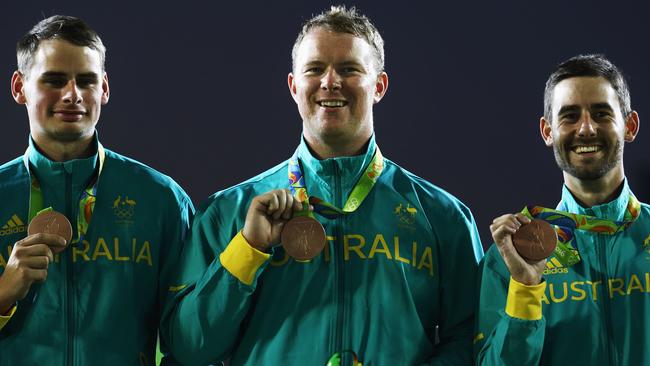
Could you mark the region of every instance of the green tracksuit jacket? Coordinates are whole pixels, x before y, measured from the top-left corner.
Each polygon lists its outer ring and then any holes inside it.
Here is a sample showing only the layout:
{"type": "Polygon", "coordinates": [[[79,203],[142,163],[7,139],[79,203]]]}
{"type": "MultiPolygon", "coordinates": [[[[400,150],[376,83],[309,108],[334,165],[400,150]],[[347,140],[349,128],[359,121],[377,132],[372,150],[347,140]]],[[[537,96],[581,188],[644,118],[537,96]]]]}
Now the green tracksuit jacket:
{"type": "MultiPolygon", "coordinates": [[[[176,262],[182,250],[182,240],[189,227],[189,220],[193,212],[191,201],[173,180],[140,163],[106,150],[106,157],[98,185],[95,208],[85,240],[55,256],[55,261],[49,265],[47,281],[32,286],[26,298],[18,302],[12,317],[0,318],[0,366],[31,365],[153,365],[160,314],[167,299],[171,298],[169,290],[171,280],[176,274],[176,262]]],[[[38,178],[46,206],[65,214],[71,221],[75,233],[80,194],[96,171],[98,156],[59,163],[50,160],[31,146],[29,156],[30,170],[38,178]]],[[[21,157],[0,166],[0,226],[0,275],[4,270],[14,243],[26,237],[30,188],[30,176],[21,157]]]]}
{"type": "MultiPolygon", "coordinates": [[[[554,257],[549,258],[544,275],[545,282],[537,286],[525,286],[509,280],[509,272],[495,246],[488,250],[481,267],[480,298],[477,314],[478,331],[475,340],[478,365],[650,365],[650,206],[641,203],[640,217],[626,230],[614,235],[599,234],[576,229],[574,244],[582,260],[569,268],[565,267],[554,257]]],[[[565,186],[558,210],[616,220],[622,220],[631,190],[625,182],[620,196],[609,203],[588,208],[580,206],[565,186]]]]}
{"type": "MultiPolygon", "coordinates": [[[[229,358],[232,365],[324,365],[334,352],[346,350],[356,351],[364,365],[465,364],[471,363],[471,340],[477,263],[482,255],[480,241],[470,210],[451,195],[386,160],[384,171],[359,209],[352,214],[331,220],[320,217],[327,235],[327,244],[322,254],[307,262],[298,262],[288,257],[281,247],[276,247],[270,256],[252,249],[240,233],[250,201],[258,195],[277,188],[288,188],[287,162],[283,163],[247,181],[214,195],[197,215],[190,235],[188,249],[204,248],[200,252],[184,253],[185,277],[191,277],[193,270],[210,265],[195,284],[182,293],[174,310],[166,319],[163,331],[174,355],[187,365],[201,365],[229,358]],[[440,343],[434,346],[437,325],[440,343]]],[[[316,160],[303,141],[298,149],[308,193],[341,207],[374,154],[375,146],[373,137],[366,152],[359,156],[316,160]]]]}

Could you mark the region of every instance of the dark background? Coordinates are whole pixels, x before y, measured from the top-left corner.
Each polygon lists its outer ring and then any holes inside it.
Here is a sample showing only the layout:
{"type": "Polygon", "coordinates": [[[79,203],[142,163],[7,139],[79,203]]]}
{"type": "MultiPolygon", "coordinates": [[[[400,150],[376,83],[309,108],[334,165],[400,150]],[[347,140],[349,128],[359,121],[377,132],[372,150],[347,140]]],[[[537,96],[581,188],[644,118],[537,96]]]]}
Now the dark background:
{"type": "MultiPolygon", "coordinates": [[[[538,123],[543,107],[543,86],[555,64],[579,53],[603,53],[622,69],[630,82],[632,105],[644,121],[650,96],[649,6],[643,2],[551,1],[473,2],[343,1],[358,8],[375,22],[384,37],[389,87],[386,97],[375,108],[375,128],[378,142],[387,157],[462,199],[473,211],[485,245],[491,243],[488,225],[496,215],[520,210],[527,203],[555,207],[561,193],[562,177],[550,150],[540,139],[538,123]]],[[[106,66],[112,94],[98,125],[102,142],[109,148],[139,160],[173,177],[184,187],[198,206],[211,193],[242,181],[290,157],[300,139],[301,121],[285,81],[290,68],[290,51],[302,21],[332,4],[324,1],[202,2],[188,0],[163,2],[33,1],[8,1],[0,5],[0,76],[4,75],[5,91],[0,93],[0,160],[6,161],[24,152],[29,131],[26,110],[14,102],[10,93],[10,77],[15,68],[15,42],[38,21],[52,14],[66,14],[81,17],[97,30],[108,49],[106,66]]],[[[647,143],[649,134],[642,124],[635,143],[626,145],[625,169],[632,188],[641,201],[650,202],[650,168],[647,143]]]]}

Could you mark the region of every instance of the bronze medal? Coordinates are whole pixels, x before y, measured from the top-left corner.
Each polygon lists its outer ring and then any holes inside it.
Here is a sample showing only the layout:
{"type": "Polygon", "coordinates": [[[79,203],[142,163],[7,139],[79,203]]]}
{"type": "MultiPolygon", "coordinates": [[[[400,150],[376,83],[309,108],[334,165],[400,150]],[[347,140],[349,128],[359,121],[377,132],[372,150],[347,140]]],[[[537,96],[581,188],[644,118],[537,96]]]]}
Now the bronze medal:
{"type": "MultiPolygon", "coordinates": [[[[29,224],[28,229],[28,235],[31,235],[39,233],[46,233],[59,235],[65,239],[68,244],[72,238],[72,227],[70,221],[61,213],[54,211],[45,211],[35,216],[29,224]]],[[[52,252],[55,254],[64,250],[66,248],[56,247],[52,247],[52,252]]]]}
{"type": "Polygon", "coordinates": [[[556,247],[558,238],[555,230],[550,224],[543,220],[538,219],[534,219],[529,223],[521,226],[512,237],[514,247],[521,256],[526,259],[537,261],[547,258],[552,254],[556,247]]]}
{"type": "Polygon", "coordinates": [[[326,235],[323,226],[314,218],[306,216],[299,216],[291,219],[286,223],[281,233],[281,239],[282,245],[288,255],[297,260],[308,260],[313,258],[319,254],[324,248],[326,241],[326,235]]]}

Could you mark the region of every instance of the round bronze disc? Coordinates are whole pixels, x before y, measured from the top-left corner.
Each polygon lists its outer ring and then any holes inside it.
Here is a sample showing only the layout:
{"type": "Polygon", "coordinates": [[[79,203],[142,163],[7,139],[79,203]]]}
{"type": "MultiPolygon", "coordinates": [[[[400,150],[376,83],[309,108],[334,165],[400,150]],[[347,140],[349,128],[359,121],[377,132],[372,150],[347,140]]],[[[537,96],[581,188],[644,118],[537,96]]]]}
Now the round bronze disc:
{"type": "MultiPolygon", "coordinates": [[[[45,233],[56,234],[64,238],[67,242],[69,244],[72,237],[72,227],[70,221],[61,213],[54,211],[46,211],[35,216],[29,224],[28,229],[28,235],[31,235],[39,233],[45,233]]],[[[52,250],[55,254],[64,250],[66,248],[56,247],[51,247],[52,250]]]]}
{"type": "Polygon", "coordinates": [[[326,235],[323,226],[315,219],[311,217],[301,216],[290,219],[285,225],[281,234],[281,239],[282,245],[289,256],[297,260],[308,260],[313,258],[319,254],[324,248],[326,241],[326,235]]]}
{"type": "Polygon", "coordinates": [[[526,259],[538,261],[549,257],[555,249],[557,244],[557,234],[555,230],[550,224],[543,220],[538,219],[534,219],[528,224],[522,225],[512,237],[513,244],[518,253],[526,259]]]}

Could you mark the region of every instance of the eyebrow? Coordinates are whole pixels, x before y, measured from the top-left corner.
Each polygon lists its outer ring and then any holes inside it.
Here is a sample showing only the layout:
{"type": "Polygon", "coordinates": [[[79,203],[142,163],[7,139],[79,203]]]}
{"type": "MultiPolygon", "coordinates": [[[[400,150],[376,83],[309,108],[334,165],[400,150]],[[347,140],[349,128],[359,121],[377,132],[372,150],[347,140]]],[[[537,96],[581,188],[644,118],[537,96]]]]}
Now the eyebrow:
{"type": "Polygon", "coordinates": [[[593,109],[605,109],[613,111],[613,108],[607,103],[595,103],[590,106],[592,110],[593,109]]]}
{"type": "MultiPolygon", "coordinates": [[[[51,71],[47,71],[42,74],[41,73],[41,77],[67,77],[67,74],[63,72],[51,71]]],[[[99,77],[98,73],[92,72],[88,72],[86,73],[82,73],[77,75],[77,78],[91,78],[98,79],[99,77]]]]}
{"type": "Polygon", "coordinates": [[[574,112],[580,110],[580,107],[577,105],[565,105],[567,106],[562,106],[558,112],[558,115],[562,115],[562,114],[570,112],[574,112]]]}
{"type": "Polygon", "coordinates": [[[316,59],[313,60],[308,61],[303,65],[307,66],[318,65],[323,64],[325,63],[316,59]]]}
{"type": "MultiPolygon", "coordinates": [[[[581,107],[577,105],[568,105],[561,107],[557,115],[561,115],[565,113],[578,111],[582,108],[581,107]]],[[[605,102],[603,103],[595,103],[590,105],[590,109],[605,110],[613,111],[613,109],[610,104],[605,102]]]]}
{"type": "Polygon", "coordinates": [[[42,77],[57,77],[66,76],[66,74],[62,72],[48,71],[41,74],[42,77]]]}
{"type": "MultiPolygon", "coordinates": [[[[362,63],[354,60],[347,60],[340,62],[336,63],[336,65],[340,65],[344,66],[351,65],[362,65],[362,63]]],[[[318,59],[313,59],[306,62],[305,61],[305,65],[319,64],[323,64],[327,63],[318,59]]]]}
{"type": "Polygon", "coordinates": [[[347,60],[342,62],[338,64],[341,65],[345,65],[343,66],[352,65],[362,65],[362,63],[357,61],[351,60],[347,60]]]}

